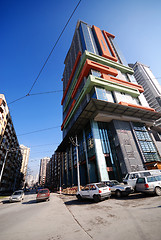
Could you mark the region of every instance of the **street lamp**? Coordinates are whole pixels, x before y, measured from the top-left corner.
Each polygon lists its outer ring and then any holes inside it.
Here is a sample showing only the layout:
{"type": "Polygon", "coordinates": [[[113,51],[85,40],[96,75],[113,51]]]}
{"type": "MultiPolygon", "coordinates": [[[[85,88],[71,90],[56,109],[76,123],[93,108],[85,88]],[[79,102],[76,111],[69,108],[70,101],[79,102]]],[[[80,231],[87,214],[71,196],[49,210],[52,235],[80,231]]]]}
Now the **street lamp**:
{"type": "Polygon", "coordinates": [[[80,176],[79,165],[79,161],[78,148],[79,144],[78,146],[77,134],[76,136],[75,139],[76,137],[76,142],[74,142],[73,138],[69,137],[71,138],[69,138],[71,142],[76,148],[77,163],[77,179],[78,187],[78,191],[80,191],[80,176]]]}

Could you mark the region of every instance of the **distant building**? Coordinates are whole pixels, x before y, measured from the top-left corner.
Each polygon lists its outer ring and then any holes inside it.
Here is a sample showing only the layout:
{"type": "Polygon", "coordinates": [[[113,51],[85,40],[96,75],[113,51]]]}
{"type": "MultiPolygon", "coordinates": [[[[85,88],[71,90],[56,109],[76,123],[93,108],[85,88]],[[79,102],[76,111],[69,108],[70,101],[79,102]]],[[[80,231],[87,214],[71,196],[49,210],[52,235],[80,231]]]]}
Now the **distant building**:
{"type": "Polygon", "coordinates": [[[22,155],[19,147],[19,143],[17,137],[9,111],[9,109],[6,102],[4,94],[0,94],[0,192],[9,192],[19,188],[22,180],[21,168],[22,160],[22,155]]]}
{"type": "Polygon", "coordinates": [[[27,171],[28,162],[29,160],[30,148],[27,147],[23,145],[20,145],[21,155],[22,153],[22,159],[21,172],[23,175],[24,180],[25,182],[27,171]]]}
{"type": "Polygon", "coordinates": [[[35,176],[29,174],[29,175],[26,176],[26,182],[29,187],[32,187],[37,184],[39,179],[39,175],[38,174],[35,176]]]}
{"type": "Polygon", "coordinates": [[[50,160],[50,158],[48,157],[46,157],[42,159],[41,158],[40,165],[39,180],[40,185],[44,186],[46,181],[46,175],[47,165],[50,160]]]}
{"type": "MultiPolygon", "coordinates": [[[[142,85],[144,89],[144,93],[143,93],[150,107],[155,109],[157,112],[161,112],[161,86],[158,81],[153,74],[150,68],[150,67],[138,62],[134,63],[136,64],[129,64],[133,69],[135,78],[138,84],[142,85]]],[[[161,128],[161,119],[160,119],[156,121],[155,125],[161,128]]]]}
{"type": "Polygon", "coordinates": [[[47,169],[46,184],[50,190],[59,190],[59,189],[62,179],[60,176],[61,176],[61,169],[63,158],[63,154],[61,153],[57,153],[53,154],[50,160],[47,165],[47,169]]]}
{"type": "Polygon", "coordinates": [[[103,181],[110,179],[117,179],[121,181],[127,172],[133,171],[144,170],[150,162],[154,166],[160,167],[161,158],[154,140],[151,136],[150,127],[153,127],[155,121],[161,118],[161,113],[150,107],[143,94],[144,90],[143,86],[138,84],[133,76],[134,72],[128,65],[117,45],[114,35],[95,26],[92,26],[82,21],[78,21],[70,47],[65,59],[65,66],[63,76],[63,95],[62,99],[63,119],[61,127],[63,134],[63,140],[56,150],[55,154],[61,154],[63,159],[60,165],[61,184],[65,186],[77,185],[77,161],[79,162],[80,176],[80,181],[81,185],[91,182],[103,181]]]}
{"type": "MultiPolygon", "coordinates": [[[[135,80],[136,78],[137,83],[142,85],[144,89],[144,93],[143,91],[144,96],[150,107],[154,108],[157,112],[161,112],[161,86],[158,81],[153,74],[149,66],[143,64],[138,62],[134,63],[136,64],[129,64],[129,66],[133,68],[134,72],[135,80]]],[[[154,126],[151,127],[151,135],[155,143],[159,153],[161,156],[161,118],[160,118],[155,121],[154,126]]],[[[156,167],[156,165],[161,167],[161,163],[150,162],[145,165],[149,168],[154,168],[154,164],[156,167]]]]}

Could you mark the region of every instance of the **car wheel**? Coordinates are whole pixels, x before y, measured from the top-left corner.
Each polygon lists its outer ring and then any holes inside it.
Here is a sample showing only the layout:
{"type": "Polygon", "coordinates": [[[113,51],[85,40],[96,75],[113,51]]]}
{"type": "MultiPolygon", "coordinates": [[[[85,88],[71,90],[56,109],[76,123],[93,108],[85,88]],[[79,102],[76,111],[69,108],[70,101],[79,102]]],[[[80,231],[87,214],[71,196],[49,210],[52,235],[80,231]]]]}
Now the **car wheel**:
{"type": "Polygon", "coordinates": [[[115,193],[117,198],[120,198],[121,196],[121,191],[117,190],[116,193],[115,193]]]}
{"type": "Polygon", "coordinates": [[[81,201],[82,199],[81,195],[79,193],[77,196],[78,201],[81,201]]]}
{"type": "Polygon", "coordinates": [[[157,196],[161,196],[161,188],[160,187],[156,187],[155,189],[155,193],[157,196]]]}
{"type": "Polygon", "coordinates": [[[100,200],[100,199],[99,195],[94,195],[93,198],[95,202],[99,202],[100,200]]]}

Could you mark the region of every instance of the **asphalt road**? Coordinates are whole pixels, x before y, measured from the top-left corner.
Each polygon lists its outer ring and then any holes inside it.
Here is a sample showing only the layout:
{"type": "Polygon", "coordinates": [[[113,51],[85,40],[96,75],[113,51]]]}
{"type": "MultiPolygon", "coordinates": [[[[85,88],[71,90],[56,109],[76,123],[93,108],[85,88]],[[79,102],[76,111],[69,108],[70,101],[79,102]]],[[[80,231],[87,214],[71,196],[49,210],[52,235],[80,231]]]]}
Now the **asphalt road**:
{"type": "Polygon", "coordinates": [[[3,204],[0,204],[0,240],[31,240],[35,239],[40,240],[74,240],[87,240],[91,239],[98,240],[113,240],[117,239],[122,240],[130,239],[135,240],[161,240],[161,197],[153,197],[155,196],[146,197],[141,194],[134,194],[125,199],[118,199],[112,198],[95,204],[93,201],[88,201],[78,202],[74,196],[60,195],[52,193],[50,202],[44,202],[36,203],[35,199],[36,195],[34,194],[30,194],[26,195],[22,203],[9,203],[5,200],[3,204]]]}

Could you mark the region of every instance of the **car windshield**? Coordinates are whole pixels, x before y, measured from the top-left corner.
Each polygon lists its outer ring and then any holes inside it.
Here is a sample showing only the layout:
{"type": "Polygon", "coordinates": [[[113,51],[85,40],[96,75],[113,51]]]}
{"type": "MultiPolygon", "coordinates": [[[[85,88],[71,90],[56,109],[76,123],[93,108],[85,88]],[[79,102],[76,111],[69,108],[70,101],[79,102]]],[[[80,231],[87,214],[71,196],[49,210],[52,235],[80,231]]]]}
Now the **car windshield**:
{"type": "Polygon", "coordinates": [[[39,193],[48,193],[48,190],[40,190],[39,193]]]}
{"type": "Polygon", "coordinates": [[[151,176],[150,172],[143,172],[141,173],[140,174],[141,177],[147,176],[151,176]]]}
{"type": "Polygon", "coordinates": [[[116,185],[120,185],[120,183],[118,181],[114,180],[115,181],[111,181],[110,184],[114,186],[116,185]]]}
{"type": "Polygon", "coordinates": [[[147,181],[150,182],[161,181],[161,175],[157,175],[159,176],[152,176],[147,178],[147,181]]]}
{"type": "Polygon", "coordinates": [[[99,188],[108,187],[106,185],[102,183],[99,183],[95,185],[99,188]]]}
{"type": "Polygon", "coordinates": [[[23,193],[19,191],[20,192],[14,192],[13,195],[21,195],[23,193]]]}
{"type": "Polygon", "coordinates": [[[155,177],[157,181],[161,181],[161,175],[157,175],[159,176],[155,176],[155,177]]]}

